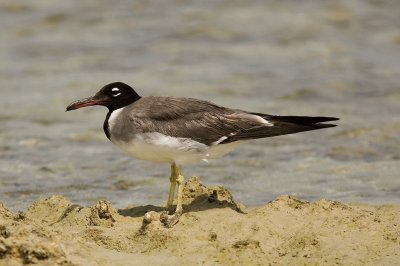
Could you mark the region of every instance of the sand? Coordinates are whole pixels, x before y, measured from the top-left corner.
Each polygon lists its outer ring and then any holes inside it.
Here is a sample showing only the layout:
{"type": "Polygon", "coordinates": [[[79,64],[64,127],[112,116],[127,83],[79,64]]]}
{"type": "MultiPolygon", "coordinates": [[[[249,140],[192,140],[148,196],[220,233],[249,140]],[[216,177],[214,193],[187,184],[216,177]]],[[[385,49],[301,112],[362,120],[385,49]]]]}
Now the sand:
{"type": "Polygon", "coordinates": [[[185,211],[179,223],[172,228],[165,228],[158,220],[162,207],[154,206],[135,206],[123,209],[116,209],[105,199],[90,207],[77,206],[62,196],[54,196],[34,202],[26,212],[11,213],[4,205],[0,203],[0,265],[36,264],[41,265],[219,265],[398,265],[400,261],[400,205],[375,206],[363,204],[346,204],[329,200],[310,202],[285,195],[261,207],[248,208],[234,201],[230,192],[223,187],[204,187],[197,178],[193,177],[185,185],[185,211]],[[144,213],[149,212],[147,219],[143,219],[144,213]]]}

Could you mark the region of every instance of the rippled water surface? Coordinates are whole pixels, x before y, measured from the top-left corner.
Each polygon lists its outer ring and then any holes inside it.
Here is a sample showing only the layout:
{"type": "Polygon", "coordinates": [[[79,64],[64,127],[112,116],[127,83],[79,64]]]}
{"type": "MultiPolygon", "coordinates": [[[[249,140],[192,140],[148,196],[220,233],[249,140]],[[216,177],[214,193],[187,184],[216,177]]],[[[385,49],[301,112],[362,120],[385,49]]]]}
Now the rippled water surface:
{"type": "Polygon", "coordinates": [[[135,204],[162,204],[166,199],[169,187],[169,166],[135,160],[122,153],[108,141],[101,128],[107,109],[96,107],[65,113],[65,108],[71,101],[91,95],[106,83],[119,80],[133,85],[141,95],[164,95],[187,96],[211,100],[219,104],[259,112],[286,115],[324,115],[341,117],[340,126],[336,128],[254,141],[244,145],[230,155],[218,160],[185,168],[186,176],[199,175],[205,184],[223,184],[233,191],[235,197],[247,205],[263,204],[281,194],[292,194],[310,200],[324,198],[373,203],[400,203],[400,1],[350,0],[346,1],[129,1],[0,1],[0,111],[0,200],[13,209],[25,209],[32,200],[60,193],[80,204],[89,205],[101,198],[106,198],[119,207],[135,204]]]}

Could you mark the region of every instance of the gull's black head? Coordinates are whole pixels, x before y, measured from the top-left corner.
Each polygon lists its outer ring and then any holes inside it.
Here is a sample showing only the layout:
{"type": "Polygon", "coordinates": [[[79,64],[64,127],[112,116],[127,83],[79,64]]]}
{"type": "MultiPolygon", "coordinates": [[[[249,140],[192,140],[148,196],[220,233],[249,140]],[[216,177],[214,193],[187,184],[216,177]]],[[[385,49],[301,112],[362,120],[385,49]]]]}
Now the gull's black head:
{"type": "Polygon", "coordinates": [[[72,103],[67,107],[66,111],[78,109],[84,107],[95,105],[101,105],[106,107],[112,111],[126,106],[142,98],[135,92],[133,88],[126,84],[121,82],[114,82],[105,86],[98,91],[94,96],[79,100],[72,103]]]}

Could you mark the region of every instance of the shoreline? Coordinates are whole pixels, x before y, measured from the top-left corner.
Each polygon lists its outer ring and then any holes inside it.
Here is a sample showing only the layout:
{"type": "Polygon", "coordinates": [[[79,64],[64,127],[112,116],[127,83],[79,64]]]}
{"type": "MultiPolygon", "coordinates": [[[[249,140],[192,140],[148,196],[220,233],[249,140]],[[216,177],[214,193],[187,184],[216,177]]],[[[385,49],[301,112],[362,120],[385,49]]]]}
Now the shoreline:
{"type": "Polygon", "coordinates": [[[102,200],[90,207],[83,207],[72,203],[62,196],[54,196],[34,202],[26,212],[9,212],[4,205],[0,203],[0,265],[17,265],[34,263],[40,265],[137,265],[150,264],[169,265],[174,263],[218,265],[314,264],[332,264],[393,265],[400,262],[400,204],[375,205],[356,203],[342,203],[337,201],[325,200],[310,202],[285,195],[263,206],[248,208],[234,201],[230,192],[222,186],[208,187],[201,184],[198,178],[191,178],[185,185],[184,213],[178,224],[171,228],[165,228],[158,220],[162,207],[149,205],[118,209],[114,208],[108,201],[102,200]],[[143,216],[150,211],[152,219],[144,221],[143,216]]]}

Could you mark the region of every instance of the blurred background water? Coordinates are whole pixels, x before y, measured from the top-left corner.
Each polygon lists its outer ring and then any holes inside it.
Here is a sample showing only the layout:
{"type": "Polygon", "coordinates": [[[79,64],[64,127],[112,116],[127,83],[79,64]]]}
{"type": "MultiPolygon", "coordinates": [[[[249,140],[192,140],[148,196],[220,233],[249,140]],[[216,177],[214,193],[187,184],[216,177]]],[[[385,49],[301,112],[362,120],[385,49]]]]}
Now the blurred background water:
{"type": "Polygon", "coordinates": [[[131,204],[161,204],[166,201],[169,185],[169,166],[135,160],[121,152],[108,141],[101,128],[107,110],[97,106],[65,114],[65,108],[71,101],[92,95],[102,86],[113,81],[122,81],[134,86],[141,95],[169,95],[202,98],[230,107],[281,115],[313,115],[336,116],[342,118],[337,128],[252,141],[224,158],[185,168],[186,176],[198,175],[206,185],[223,184],[233,192],[236,199],[250,206],[263,204],[282,194],[292,194],[311,201],[323,198],[372,203],[400,203],[400,0],[300,1],[296,0],[256,1],[211,0],[201,1],[56,1],[2,0],[0,7],[0,200],[13,210],[26,208],[34,200],[55,194],[63,194],[78,204],[89,205],[100,199],[108,199],[119,208],[131,204]]]}

